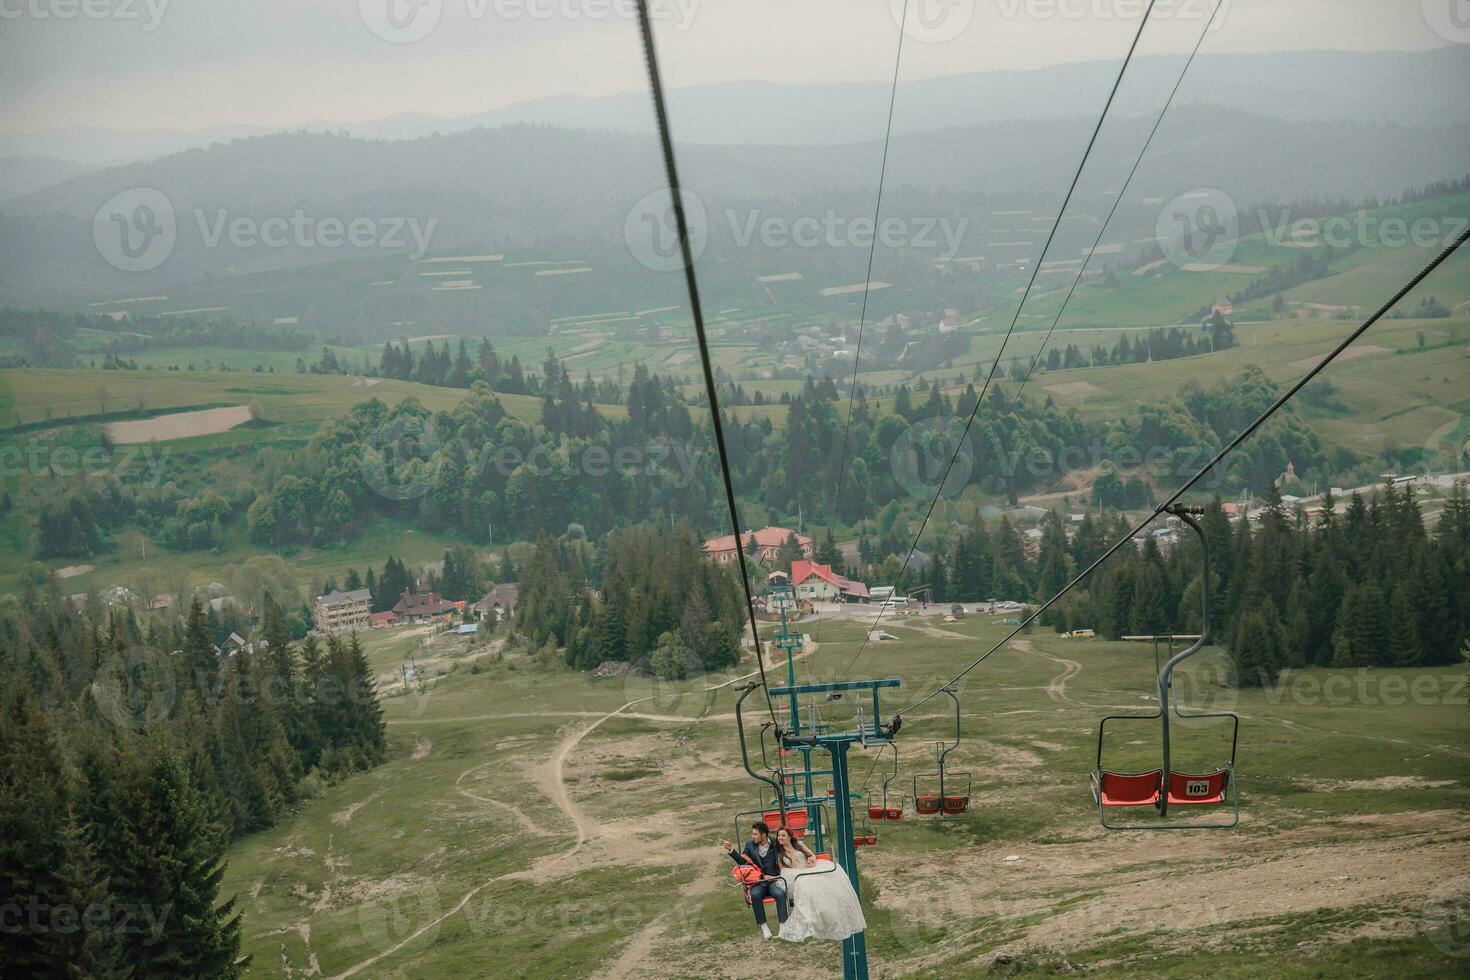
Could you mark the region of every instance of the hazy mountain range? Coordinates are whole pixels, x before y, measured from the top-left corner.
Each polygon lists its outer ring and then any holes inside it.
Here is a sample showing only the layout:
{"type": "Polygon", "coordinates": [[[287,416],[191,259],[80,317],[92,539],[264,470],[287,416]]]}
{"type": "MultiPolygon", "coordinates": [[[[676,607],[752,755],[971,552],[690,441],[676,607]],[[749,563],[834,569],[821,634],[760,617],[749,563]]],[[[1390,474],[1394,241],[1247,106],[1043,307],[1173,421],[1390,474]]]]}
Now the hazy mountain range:
{"type": "MultiPolygon", "coordinates": [[[[254,136],[94,170],[60,161],[0,165],[0,177],[21,193],[0,203],[0,302],[69,304],[118,289],[133,290],[396,250],[238,247],[209,239],[226,219],[288,217],[433,221],[432,255],[473,249],[575,259],[606,249],[620,250],[633,203],[665,184],[655,142],[636,122],[647,101],[640,95],[595,100],[550,100],[464,121],[463,131],[391,140],[382,133],[428,125],[425,119],[390,121],[349,134],[296,132],[254,136]],[[156,189],[177,215],[178,240],[166,262],[145,272],[123,273],[104,262],[93,239],[93,222],[104,202],[131,188],[156,189]],[[48,174],[60,182],[35,187],[48,174]]],[[[1259,202],[1384,196],[1470,171],[1470,106],[1443,82],[1470,65],[1465,49],[1414,54],[1315,53],[1201,58],[1151,146],[1109,235],[1150,234],[1159,202],[1194,188],[1221,188],[1243,209],[1259,202]],[[1232,85],[1213,80],[1234,72],[1232,85]]],[[[885,214],[971,219],[963,254],[981,254],[988,243],[1032,241],[1057,205],[1090,133],[1110,65],[1098,63],[914,83],[902,92],[888,164],[885,214]],[[1023,220],[996,216],[1030,210],[1023,220]]],[[[869,213],[883,144],[877,139],[887,98],[881,86],[719,86],[677,92],[673,110],[684,178],[718,225],[721,213],[860,216],[869,213]]],[[[1147,134],[1179,59],[1140,60],[1091,158],[1072,210],[1097,219],[1105,210],[1147,134]]],[[[747,251],[735,251],[735,263],[751,262],[747,251]]],[[[735,276],[772,270],[731,268],[735,276]]]]}
{"type": "MultiPolygon", "coordinates": [[[[1431,126],[1470,122],[1470,103],[1461,95],[1470,85],[1470,50],[1458,45],[1425,52],[1310,51],[1253,55],[1201,54],[1191,68],[1179,95],[1184,102],[1206,102],[1290,120],[1351,120],[1431,126]]],[[[879,83],[801,85],[743,82],[688,87],[670,92],[671,111],[682,139],[696,143],[821,145],[861,142],[881,132],[889,88],[879,83]]],[[[894,132],[909,133],[985,122],[1067,118],[1097,110],[1117,70],[1117,61],[1093,61],[1026,71],[988,72],[900,83],[894,132]]],[[[319,120],[292,129],[344,131],[363,139],[406,139],[523,122],[647,133],[653,124],[646,92],[597,97],[555,96],[460,118],[414,113],[367,121],[319,120]]],[[[91,166],[126,163],[281,130],[224,124],[199,131],[129,131],[98,127],[69,128],[0,137],[0,157],[47,156],[91,166]]],[[[1150,111],[1170,88],[1184,63],[1183,56],[1140,56],[1130,65],[1117,110],[1124,115],[1150,111]]],[[[0,182],[0,199],[24,193],[0,182]]]]}

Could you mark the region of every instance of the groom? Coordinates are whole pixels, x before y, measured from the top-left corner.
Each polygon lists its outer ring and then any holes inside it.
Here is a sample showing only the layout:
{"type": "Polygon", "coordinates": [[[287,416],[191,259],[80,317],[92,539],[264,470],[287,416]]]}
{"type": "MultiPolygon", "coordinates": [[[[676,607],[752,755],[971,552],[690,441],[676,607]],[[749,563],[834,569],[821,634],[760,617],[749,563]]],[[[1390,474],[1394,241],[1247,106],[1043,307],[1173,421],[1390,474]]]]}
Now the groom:
{"type": "Polygon", "coordinates": [[[776,900],[778,922],[784,923],[788,917],[787,896],[784,883],[780,878],[781,871],[778,859],[778,847],[770,838],[770,829],[766,823],[758,821],[752,825],[751,840],[745,845],[743,852],[737,853],[729,840],[722,841],[720,847],[738,864],[746,864],[740,853],[747,855],[768,879],[750,888],[749,895],[755,918],[764,939],[771,939],[772,935],[766,920],[764,899],[770,897],[776,900]]]}

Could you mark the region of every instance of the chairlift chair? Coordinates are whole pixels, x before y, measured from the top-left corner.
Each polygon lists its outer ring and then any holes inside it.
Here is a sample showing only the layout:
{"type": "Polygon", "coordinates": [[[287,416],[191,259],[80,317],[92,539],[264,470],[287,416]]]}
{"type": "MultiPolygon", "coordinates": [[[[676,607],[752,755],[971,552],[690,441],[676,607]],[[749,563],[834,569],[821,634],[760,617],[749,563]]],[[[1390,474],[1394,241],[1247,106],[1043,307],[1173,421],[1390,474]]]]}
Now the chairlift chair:
{"type": "Polygon", "coordinates": [[[1200,538],[1202,550],[1201,633],[1191,646],[1170,658],[1158,671],[1158,709],[1149,715],[1109,715],[1099,723],[1096,765],[1091,776],[1092,791],[1102,825],[1107,829],[1227,829],[1238,824],[1240,808],[1235,773],[1240,718],[1234,712],[1182,712],[1173,693],[1172,676],[1175,668],[1202,648],[1208,636],[1210,622],[1208,541],[1194,517],[1203,510],[1175,505],[1167,510],[1190,526],[1200,538]],[[1174,769],[1171,756],[1170,715],[1178,719],[1229,718],[1233,728],[1228,762],[1202,773],[1174,769]],[[1120,772],[1103,768],[1104,732],[1108,721],[1156,721],[1161,727],[1162,766],[1141,772],[1120,772]],[[1211,821],[1165,821],[1170,806],[1225,806],[1229,808],[1227,819],[1211,821]],[[1115,809],[1153,807],[1161,819],[1157,821],[1110,822],[1108,814],[1115,809]]]}
{"type": "Polygon", "coordinates": [[[890,800],[889,783],[899,775],[898,750],[895,742],[889,742],[885,747],[894,749],[894,767],[892,772],[886,775],[883,781],[881,800],[877,805],[870,805],[867,809],[869,819],[897,821],[902,819],[904,811],[904,802],[901,794],[895,794],[890,800]]]}
{"type": "Polygon", "coordinates": [[[915,814],[927,816],[961,815],[968,811],[971,797],[972,777],[968,772],[949,772],[947,762],[947,755],[961,744],[961,721],[959,700],[952,688],[947,687],[941,690],[952,699],[955,711],[955,738],[953,743],[935,742],[936,771],[915,775],[913,782],[913,795],[915,814]],[[920,793],[920,780],[937,787],[937,793],[920,793]],[[952,792],[960,779],[964,780],[964,794],[952,792]]]}

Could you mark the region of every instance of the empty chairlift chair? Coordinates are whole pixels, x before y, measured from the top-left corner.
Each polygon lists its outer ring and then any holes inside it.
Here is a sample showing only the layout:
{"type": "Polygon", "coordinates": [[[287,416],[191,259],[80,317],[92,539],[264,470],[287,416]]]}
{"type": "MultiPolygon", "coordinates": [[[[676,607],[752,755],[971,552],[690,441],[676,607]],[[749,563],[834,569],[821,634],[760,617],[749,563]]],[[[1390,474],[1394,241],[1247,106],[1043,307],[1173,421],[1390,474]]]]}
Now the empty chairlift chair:
{"type": "Polygon", "coordinates": [[[1195,518],[1202,511],[1177,505],[1167,510],[1191,526],[1201,541],[1203,560],[1201,599],[1202,630],[1198,639],[1188,648],[1169,659],[1158,671],[1158,711],[1148,715],[1114,715],[1103,718],[1099,725],[1096,765],[1092,775],[1092,790],[1101,823],[1106,829],[1223,829],[1235,826],[1240,818],[1235,773],[1240,718],[1232,712],[1181,712],[1173,693],[1172,676],[1176,667],[1201,649],[1208,638],[1210,610],[1208,542],[1195,518]],[[1200,773],[1175,769],[1171,754],[1170,717],[1183,719],[1230,718],[1232,731],[1228,761],[1200,773]],[[1109,721],[1159,723],[1161,732],[1162,766],[1141,772],[1120,772],[1103,767],[1105,727],[1109,721]],[[1170,807],[1229,807],[1223,819],[1196,821],[1166,821],[1170,807]],[[1161,819],[1124,822],[1109,819],[1109,814],[1127,808],[1153,808],[1161,819]]]}
{"type": "Polygon", "coordinates": [[[951,698],[955,712],[955,735],[953,744],[935,742],[936,768],[935,772],[916,774],[913,783],[914,812],[918,815],[960,815],[966,813],[970,805],[972,781],[969,772],[951,772],[946,758],[961,742],[961,721],[959,700],[951,688],[946,687],[942,691],[951,698]],[[957,791],[962,784],[963,793],[957,791]]]}
{"type": "Polygon", "coordinates": [[[901,794],[896,793],[890,794],[890,784],[899,774],[898,752],[896,743],[890,742],[884,747],[893,749],[893,771],[885,776],[882,786],[881,799],[867,808],[869,819],[897,821],[902,819],[904,811],[904,802],[901,794]]]}

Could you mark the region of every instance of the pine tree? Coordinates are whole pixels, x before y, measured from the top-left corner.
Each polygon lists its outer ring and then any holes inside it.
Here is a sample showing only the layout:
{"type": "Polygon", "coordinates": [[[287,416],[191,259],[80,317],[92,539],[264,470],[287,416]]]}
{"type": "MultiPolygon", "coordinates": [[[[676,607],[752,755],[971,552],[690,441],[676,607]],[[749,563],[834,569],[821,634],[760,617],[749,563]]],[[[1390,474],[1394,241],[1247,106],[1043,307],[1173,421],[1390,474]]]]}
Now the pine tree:
{"type": "Polygon", "coordinates": [[[1279,638],[1270,617],[1258,610],[1249,610],[1240,616],[1231,648],[1238,682],[1241,687],[1264,687],[1273,684],[1277,679],[1281,666],[1279,638]]]}
{"type": "Polygon", "coordinates": [[[88,928],[82,913],[107,906],[107,895],[92,853],[75,822],[71,802],[73,790],[53,727],[40,709],[25,679],[11,676],[0,693],[0,843],[0,909],[11,910],[4,925],[5,940],[0,945],[0,976],[122,976],[117,939],[113,931],[88,928]],[[61,914],[80,921],[82,928],[64,928],[61,914]]]}
{"type": "Polygon", "coordinates": [[[215,649],[209,626],[198,598],[192,600],[185,624],[182,664],[184,672],[184,684],[190,685],[201,704],[211,704],[215,698],[219,680],[219,656],[215,649]]]}
{"type": "Polygon", "coordinates": [[[1389,662],[1396,666],[1409,667],[1423,663],[1423,649],[1420,641],[1419,626],[1409,587],[1401,585],[1392,591],[1389,606],[1389,631],[1388,646],[1389,662]]]}
{"type": "Polygon", "coordinates": [[[89,808],[93,818],[89,831],[97,842],[99,861],[108,874],[118,909],[144,916],[144,924],[156,926],[156,934],[135,922],[122,934],[123,960],[139,976],[239,978],[246,963],[240,956],[241,913],[235,910],[235,899],[218,902],[224,866],[225,836],[210,818],[207,803],[191,779],[182,760],[161,735],[151,735],[136,746],[118,748],[108,759],[109,780],[89,808]]]}

